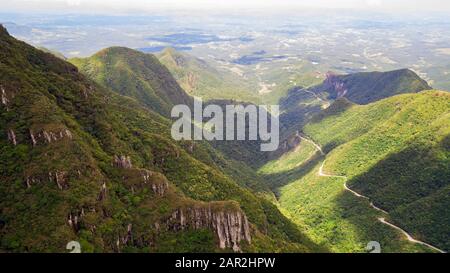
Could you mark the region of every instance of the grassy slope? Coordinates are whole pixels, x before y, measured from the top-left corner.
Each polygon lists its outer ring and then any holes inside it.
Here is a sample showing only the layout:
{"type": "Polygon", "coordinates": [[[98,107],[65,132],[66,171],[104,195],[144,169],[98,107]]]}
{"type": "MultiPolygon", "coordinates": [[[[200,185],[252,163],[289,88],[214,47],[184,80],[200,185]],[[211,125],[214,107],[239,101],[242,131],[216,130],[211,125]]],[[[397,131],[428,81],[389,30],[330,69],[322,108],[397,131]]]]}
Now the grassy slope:
{"type": "MultiPolygon", "coordinates": [[[[449,124],[449,93],[437,91],[429,91],[414,95],[401,95],[364,106],[355,105],[342,98],[314,119],[303,130],[322,146],[327,153],[331,150],[324,168],[324,172],[350,176],[349,186],[371,198],[375,204],[390,212],[390,220],[409,231],[416,237],[446,249],[448,241],[448,181],[449,151],[448,146],[449,124]]],[[[361,199],[344,190],[342,178],[321,177],[316,174],[323,159],[318,153],[308,159],[313,146],[309,143],[303,142],[298,150],[285,155],[278,160],[267,164],[260,170],[279,190],[279,205],[286,215],[290,216],[298,225],[302,226],[314,241],[329,247],[332,251],[363,251],[368,241],[374,240],[380,242],[384,252],[393,251],[429,251],[429,249],[406,242],[403,235],[377,221],[377,217],[381,216],[379,212],[370,207],[367,200],[361,199]]]]}
{"type": "Polygon", "coordinates": [[[329,154],[325,169],[329,172],[349,176],[349,186],[369,197],[380,207],[390,212],[391,219],[417,237],[448,250],[450,241],[448,225],[450,214],[448,200],[450,175],[449,168],[450,157],[448,145],[448,137],[450,133],[450,97],[448,93],[439,91],[429,91],[414,95],[401,95],[365,106],[353,106],[343,112],[319,119],[305,127],[305,132],[330,151],[332,147],[338,147],[329,154]]]}
{"type": "Polygon", "coordinates": [[[382,252],[414,252],[429,251],[428,249],[407,242],[403,236],[377,221],[378,213],[370,207],[367,201],[356,197],[343,189],[343,180],[339,178],[322,177],[318,176],[319,167],[322,163],[323,157],[318,153],[314,154],[315,149],[313,145],[303,140],[297,151],[292,151],[281,158],[265,165],[260,171],[272,180],[273,186],[277,188],[278,194],[278,205],[281,211],[290,218],[316,243],[328,248],[334,252],[365,252],[365,247],[369,241],[378,241],[382,246],[382,252]],[[313,153],[313,157],[307,157],[313,153]]]}
{"type": "MultiPolygon", "coordinates": [[[[337,79],[344,84],[345,89],[347,89],[346,98],[353,102],[360,104],[367,104],[385,98],[405,93],[414,93],[431,89],[429,85],[415,73],[408,69],[399,70],[384,72],[366,72],[347,75],[337,76],[337,79]]],[[[326,82],[323,84],[314,88],[317,91],[324,91],[329,93],[331,98],[334,99],[337,97],[336,91],[326,82]]]]}
{"type": "Polygon", "coordinates": [[[171,48],[167,48],[161,53],[157,57],[172,73],[182,88],[192,96],[200,97],[204,100],[219,99],[231,99],[239,101],[250,102],[256,103],[260,101],[256,92],[252,92],[249,84],[243,81],[239,80],[229,72],[221,71],[221,73],[204,61],[196,58],[187,54],[178,52],[171,48]]]}
{"type": "Polygon", "coordinates": [[[81,59],[79,58],[71,59],[70,62],[77,66],[82,72],[101,85],[112,88],[120,94],[136,98],[142,103],[151,109],[164,116],[169,117],[172,107],[177,104],[184,104],[191,105],[191,98],[181,89],[168,70],[158,60],[155,56],[126,48],[118,47],[111,47],[101,51],[88,58],[81,59]]]}
{"type": "MultiPolygon", "coordinates": [[[[115,243],[117,238],[126,234],[127,224],[133,223],[133,243],[121,247],[121,251],[217,251],[214,235],[208,230],[197,232],[189,231],[177,233],[160,231],[148,223],[163,221],[176,207],[203,204],[190,198],[207,201],[220,200],[237,200],[252,223],[254,238],[252,245],[243,249],[249,251],[305,251],[318,250],[291,223],[284,218],[272,204],[240,186],[213,164],[208,165],[203,162],[213,162],[213,158],[200,148],[191,153],[188,148],[191,143],[176,143],[170,140],[169,121],[143,107],[134,100],[117,95],[93,83],[78,73],[75,67],[50,55],[37,50],[8,36],[5,30],[0,29],[1,56],[0,69],[0,82],[10,101],[7,109],[2,104],[0,123],[2,165],[0,171],[3,182],[0,187],[1,203],[0,217],[1,223],[1,249],[7,251],[64,251],[66,242],[73,239],[81,241],[85,251],[118,251],[115,243]],[[158,183],[167,177],[171,182],[168,193],[162,198],[155,197],[149,188],[135,188],[140,173],[144,168],[155,172],[154,181],[158,183]],[[32,147],[29,133],[30,128],[36,133],[45,130],[52,133],[68,128],[74,137],[32,147]],[[116,169],[111,163],[114,155],[130,155],[134,167],[129,170],[116,169]],[[74,232],[67,223],[68,213],[79,213],[83,209],[85,213],[80,230],[74,232]],[[66,172],[64,190],[59,190],[54,181],[49,180],[49,172],[66,172]],[[16,147],[6,137],[9,129],[14,130],[18,143],[16,147]],[[107,199],[98,199],[103,183],[107,185],[107,199]],[[36,178],[30,189],[23,184],[27,177],[36,178]]],[[[237,206],[229,202],[215,204],[224,209],[237,206]]]]}

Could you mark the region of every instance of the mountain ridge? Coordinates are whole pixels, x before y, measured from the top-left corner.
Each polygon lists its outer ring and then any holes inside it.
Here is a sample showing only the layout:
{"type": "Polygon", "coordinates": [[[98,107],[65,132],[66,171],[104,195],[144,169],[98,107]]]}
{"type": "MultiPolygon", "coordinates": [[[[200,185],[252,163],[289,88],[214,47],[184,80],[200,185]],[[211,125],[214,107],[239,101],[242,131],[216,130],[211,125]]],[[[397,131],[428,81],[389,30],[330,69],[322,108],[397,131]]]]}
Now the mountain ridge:
{"type": "Polygon", "coordinates": [[[267,200],[240,186],[214,163],[220,155],[206,149],[204,145],[190,142],[177,143],[170,139],[170,123],[168,119],[145,107],[135,99],[119,95],[86,78],[73,65],[34,48],[9,36],[5,29],[0,30],[0,81],[2,101],[0,107],[0,137],[2,161],[0,172],[3,182],[0,186],[1,203],[0,250],[8,252],[64,252],[66,244],[72,240],[80,241],[83,252],[206,252],[237,251],[255,252],[281,249],[304,252],[323,249],[312,243],[267,200]],[[192,216],[198,212],[203,216],[195,221],[192,216]],[[185,222],[180,215],[186,215],[190,221],[185,222]]]}

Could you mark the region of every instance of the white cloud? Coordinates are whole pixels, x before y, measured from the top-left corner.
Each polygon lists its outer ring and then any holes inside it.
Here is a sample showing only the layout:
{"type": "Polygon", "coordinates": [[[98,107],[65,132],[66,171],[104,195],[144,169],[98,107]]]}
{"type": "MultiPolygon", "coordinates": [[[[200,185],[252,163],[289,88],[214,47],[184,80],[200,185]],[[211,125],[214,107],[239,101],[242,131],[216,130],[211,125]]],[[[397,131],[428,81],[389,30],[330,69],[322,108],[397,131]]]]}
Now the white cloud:
{"type": "Polygon", "coordinates": [[[231,8],[235,9],[246,8],[263,8],[267,9],[286,8],[290,9],[295,8],[309,7],[314,8],[329,8],[336,9],[341,8],[370,9],[403,10],[407,9],[412,10],[450,10],[450,1],[434,0],[391,0],[387,1],[383,0],[88,0],[9,0],[2,4],[2,8],[31,9],[63,9],[69,7],[84,10],[97,11],[95,10],[109,11],[113,10],[118,11],[136,10],[141,11],[156,9],[212,9],[219,10],[225,8],[231,8]]]}
{"type": "Polygon", "coordinates": [[[366,0],[367,5],[370,7],[379,7],[383,4],[382,1],[383,0],[366,0]]]}
{"type": "Polygon", "coordinates": [[[81,4],[81,0],[67,0],[67,5],[70,6],[80,6],[81,4]]]}

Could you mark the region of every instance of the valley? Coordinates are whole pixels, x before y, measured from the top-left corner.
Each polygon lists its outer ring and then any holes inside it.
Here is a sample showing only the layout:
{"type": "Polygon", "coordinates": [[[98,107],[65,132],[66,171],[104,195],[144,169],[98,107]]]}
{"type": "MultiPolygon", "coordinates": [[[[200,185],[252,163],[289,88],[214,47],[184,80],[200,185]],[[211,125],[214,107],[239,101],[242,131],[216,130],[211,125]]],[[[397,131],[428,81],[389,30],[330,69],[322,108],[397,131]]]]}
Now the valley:
{"type": "MultiPolygon", "coordinates": [[[[383,247],[383,252],[411,251],[444,251],[438,247],[417,240],[385,218],[394,219],[395,223],[403,223],[396,220],[401,217],[395,210],[391,211],[381,203],[382,197],[375,195],[375,200],[362,194],[360,190],[353,190],[352,182],[356,180],[363,184],[368,182],[354,173],[353,176],[341,175],[349,170],[356,171],[357,157],[364,157],[364,162],[370,162],[368,156],[375,158],[377,153],[387,153],[382,151],[373,152],[371,147],[379,150],[381,145],[370,146],[369,142],[374,141],[374,135],[377,129],[370,129],[377,123],[386,123],[377,130],[383,130],[381,140],[386,138],[388,120],[396,117],[389,113],[388,108],[381,109],[380,106],[389,107],[393,101],[397,101],[397,107],[405,103],[401,98],[393,97],[390,99],[377,102],[378,106],[346,106],[338,110],[340,105],[344,106],[343,102],[338,100],[324,112],[324,116],[318,116],[303,129],[305,133],[319,140],[326,139],[320,145],[305,137],[301,137],[300,150],[293,151],[277,160],[270,162],[260,170],[274,186],[277,191],[279,205],[292,219],[306,230],[319,244],[332,245],[332,249],[339,252],[364,251],[364,241],[379,241],[383,247]],[[356,144],[363,146],[351,153],[346,149],[351,149],[356,144]],[[349,162],[349,165],[341,165],[333,170],[336,162],[349,162]],[[365,140],[358,141],[358,135],[370,134],[365,140]],[[379,117],[379,113],[386,113],[386,118],[379,117]],[[381,112],[374,112],[371,108],[379,109],[381,112]],[[371,230],[367,235],[362,230],[371,230]],[[285,166],[281,170],[275,166],[285,166]],[[358,119],[365,120],[361,123],[357,122],[358,119]],[[408,240],[416,245],[407,244],[408,240]],[[355,115],[350,114],[356,108],[355,115]],[[421,246],[428,246],[426,250],[421,246]],[[324,152],[321,146],[326,147],[324,152]]],[[[411,101],[410,109],[414,109],[419,101],[423,99],[429,100],[441,105],[442,112],[432,113],[440,107],[432,107],[431,115],[436,115],[438,124],[442,118],[448,123],[448,93],[430,92],[418,95],[418,99],[409,94],[411,101]],[[439,100],[440,95],[446,97],[439,100]]],[[[443,168],[436,179],[446,179],[445,168],[449,164],[443,162],[443,168]]],[[[413,201],[410,208],[409,212],[421,210],[413,204],[421,201],[413,201]]],[[[413,139],[420,137],[410,128],[402,133],[417,135],[413,139]]],[[[448,135],[448,126],[444,126],[441,137],[448,135]]],[[[436,193],[447,190],[444,181],[444,188],[436,189],[436,193]]],[[[398,113],[401,118],[411,119],[415,116],[404,116],[398,113]]],[[[437,131],[430,129],[421,132],[425,134],[437,131]]],[[[423,161],[419,164],[435,164],[428,161],[423,161]]],[[[448,199],[442,196],[441,202],[446,203],[448,199]]],[[[441,236],[446,236],[445,228],[441,236]]],[[[394,176],[392,180],[402,179],[394,176]]],[[[402,124],[397,121],[395,126],[402,124]]],[[[437,218],[442,222],[446,219],[437,218]]],[[[387,198],[385,190],[383,195],[387,198]]],[[[427,231],[422,228],[422,233],[427,231]]]]}
{"type": "MultiPolygon", "coordinates": [[[[325,10],[297,11],[237,11],[230,13],[216,10],[209,13],[160,10],[156,13],[127,15],[53,14],[49,15],[0,13],[0,160],[0,252],[65,252],[68,241],[78,242],[84,253],[366,253],[369,242],[379,243],[382,253],[444,253],[450,251],[450,100],[449,19],[438,14],[408,16],[365,11],[357,14],[349,10],[325,10]],[[178,129],[189,128],[189,137],[175,137],[172,128],[181,124],[178,129]],[[244,117],[226,113],[227,107],[241,105],[244,117]],[[248,109],[264,110],[268,121],[257,119],[248,109]],[[176,119],[177,106],[184,107],[188,115],[176,119]],[[205,106],[216,106],[214,114],[202,112],[205,106]],[[211,137],[228,120],[219,137],[211,137]]],[[[198,267],[209,267],[200,258],[198,267]]]]}

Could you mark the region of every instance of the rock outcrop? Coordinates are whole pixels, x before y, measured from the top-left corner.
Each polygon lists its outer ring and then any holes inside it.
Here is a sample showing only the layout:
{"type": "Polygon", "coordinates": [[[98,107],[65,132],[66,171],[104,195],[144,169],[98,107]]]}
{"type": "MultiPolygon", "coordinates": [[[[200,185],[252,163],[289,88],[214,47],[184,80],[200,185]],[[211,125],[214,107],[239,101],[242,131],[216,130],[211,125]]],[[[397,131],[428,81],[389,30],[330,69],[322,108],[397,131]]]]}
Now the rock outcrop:
{"type": "Polygon", "coordinates": [[[114,158],[113,165],[118,168],[129,169],[133,168],[132,167],[131,159],[130,156],[124,155],[115,155],[114,158]]]}
{"type": "Polygon", "coordinates": [[[5,88],[4,90],[3,86],[0,86],[1,92],[1,102],[5,107],[7,111],[9,110],[8,106],[9,102],[9,100],[6,93],[5,88]]]}
{"type": "Polygon", "coordinates": [[[168,183],[167,179],[163,178],[158,179],[156,174],[150,171],[146,170],[141,170],[141,175],[143,179],[144,184],[150,184],[153,191],[156,195],[163,196],[167,191],[169,187],[169,183],[168,183]]]}
{"type": "Polygon", "coordinates": [[[336,98],[340,98],[345,96],[347,94],[348,90],[345,86],[344,82],[336,75],[330,72],[329,71],[326,75],[326,78],[325,83],[331,86],[331,87],[334,91],[336,94],[336,98]]]}
{"type": "Polygon", "coordinates": [[[100,192],[98,197],[98,201],[101,201],[105,199],[107,195],[107,190],[106,183],[104,182],[101,187],[100,192]]]}
{"type": "Polygon", "coordinates": [[[32,185],[41,183],[41,179],[37,177],[27,177],[25,181],[26,186],[27,188],[31,188],[32,185]]]}
{"type": "Polygon", "coordinates": [[[53,172],[49,172],[49,178],[50,182],[55,182],[58,188],[61,190],[67,189],[69,186],[67,182],[68,178],[68,176],[67,172],[63,171],[57,171],[53,172]]]}
{"type": "Polygon", "coordinates": [[[81,226],[81,221],[85,214],[83,207],[82,209],[75,212],[72,212],[68,214],[68,216],[67,221],[70,227],[73,228],[75,232],[79,232],[77,231],[80,230],[81,226]]]}
{"type": "Polygon", "coordinates": [[[167,221],[166,225],[171,230],[176,231],[188,229],[192,229],[196,230],[206,228],[213,230],[219,241],[219,247],[222,249],[227,248],[231,248],[236,252],[241,250],[240,245],[241,241],[245,241],[251,244],[251,238],[249,224],[246,216],[240,209],[215,208],[210,204],[203,206],[196,206],[176,209],[167,221]]]}
{"type": "Polygon", "coordinates": [[[48,144],[67,138],[71,140],[73,137],[72,133],[67,129],[65,128],[60,130],[54,131],[50,131],[42,130],[38,132],[33,132],[33,130],[29,129],[30,136],[33,146],[36,146],[40,144],[48,144]]]}
{"type": "Polygon", "coordinates": [[[17,145],[17,141],[15,133],[12,129],[8,129],[7,133],[8,135],[8,140],[15,146],[17,145]]]}

